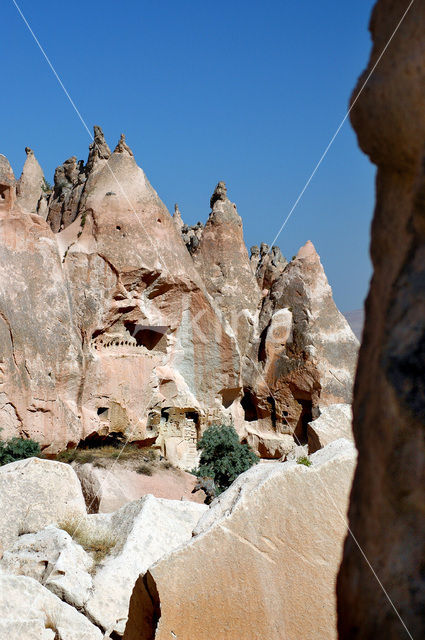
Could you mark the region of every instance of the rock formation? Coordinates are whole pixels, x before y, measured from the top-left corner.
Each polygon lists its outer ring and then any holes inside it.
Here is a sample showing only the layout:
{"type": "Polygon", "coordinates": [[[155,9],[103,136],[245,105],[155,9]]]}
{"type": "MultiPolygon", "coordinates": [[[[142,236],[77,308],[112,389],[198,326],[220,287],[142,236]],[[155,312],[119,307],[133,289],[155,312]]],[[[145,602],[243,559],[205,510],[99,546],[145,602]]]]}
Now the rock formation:
{"type": "Polygon", "coordinates": [[[40,201],[43,197],[44,189],[46,189],[44,175],[42,170],[32,150],[28,146],[25,150],[27,156],[21,176],[16,186],[17,198],[17,204],[23,209],[32,213],[37,213],[40,201]]]}
{"type": "MultiPolygon", "coordinates": [[[[336,309],[318,257],[313,248],[306,248],[288,265],[277,247],[261,246],[255,270],[244,243],[241,220],[223,182],[219,182],[211,198],[211,213],[204,228],[201,222],[190,228],[184,224],[177,207],[173,219],[133,157],[123,135],[112,154],[100,128],[96,126],[86,165],[73,156],[56,169],[53,191],[38,200],[36,215],[33,211],[42,173],[25,169],[19,189],[6,158],[0,155],[0,323],[0,423],[6,436],[18,435],[35,438],[49,454],[84,441],[112,437],[154,446],[178,467],[191,470],[197,463],[196,443],[205,428],[212,423],[232,424],[263,458],[281,458],[297,445],[292,434],[303,437],[317,407],[334,402],[349,402],[357,343],[336,309]],[[31,210],[25,209],[24,191],[31,196],[31,210]],[[21,193],[15,206],[16,189],[21,193]]],[[[36,159],[29,153],[26,165],[33,166],[36,159]]]]}
{"type": "Polygon", "coordinates": [[[354,373],[358,343],[345,319],[333,303],[332,292],[313,244],[309,241],[286,267],[275,281],[263,301],[258,324],[258,337],[251,352],[250,363],[244,370],[244,393],[241,403],[244,411],[246,440],[260,452],[269,451],[269,458],[274,447],[274,457],[280,457],[286,453],[285,434],[294,435],[297,442],[303,444],[307,442],[307,428],[310,421],[319,416],[320,407],[336,403],[349,403],[351,399],[351,386],[354,373]],[[279,433],[282,446],[273,447],[279,433]]]}
{"type": "Polygon", "coordinates": [[[373,12],[371,23],[373,47],[369,63],[354,92],[355,97],[373,68],[373,73],[352,110],[351,117],[362,149],[378,167],[376,205],[372,227],[371,250],[374,272],[366,305],[366,318],[354,397],[354,433],[360,461],[355,476],[349,515],[350,525],[356,540],[348,536],[338,584],[340,638],[346,640],[413,638],[425,638],[425,509],[425,438],[424,350],[425,340],[424,276],[425,254],[424,197],[425,105],[425,53],[423,42],[425,27],[425,7],[423,3],[413,3],[376,69],[378,59],[407,8],[406,3],[399,0],[379,0],[373,12]],[[361,548],[387,592],[387,597],[356,545],[361,548]]]}
{"type": "Polygon", "coordinates": [[[124,640],[163,640],[171,638],[206,640],[213,638],[232,640],[301,640],[333,640],[337,639],[335,581],[341,557],[346,528],[345,517],[356,456],[354,446],[343,438],[311,456],[312,467],[292,462],[258,465],[241,475],[226,492],[215,501],[196,527],[191,541],[163,558],[138,579],[131,599],[129,618],[124,636],[124,640]]]}
{"type": "Polygon", "coordinates": [[[0,467],[0,510],[3,515],[0,521],[0,549],[6,549],[24,533],[36,532],[49,524],[56,523],[71,516],[80,517],[86,514],[86,508],[79,481],[75,473],[70,466],[57,462],[30,458],[5,465],[0,467]]]}
{"type": "Polygon", "coordinates": [[[254,322],[254,317],[259,305],[260,293],[249,260],[248,254],[243,237],[242,221],[237,212],[236,207],[227,197],[227,190],[224,182],[219,182],[216,187],[210,200],[211,212],[203,231],[199,246],[194,253],[194,263],[204,282],[208,291],[225,318],[236,332],[240,348],[244,351],[251,338],[254,322]]]}
{"type": "Polygon", "coordinates": [[[121,637],[124,631],[132,590],[137,577],[163,556],[191,539],[192,532],[200,518],[209,508],[205,505],[187,501],[158,499],[151,495],[130,502],[111,514],[87,514],[80,484],[72,467],[60,462],[32,458],[0,467],[0,495],[2,514],[0,530],[0,633],[6,619],[18,640],[37,638],[54,639],[54,635],[31,634],[29,624],[32,619],[36,631],[50,619],[51,626],[46,628],[56,630],[61,638],[80,640],[88,638],[121,637]],[[10,589],[8,609],[3,590],[10,589]],[[99,635],[99,628],[107,636],[99,635]]]}

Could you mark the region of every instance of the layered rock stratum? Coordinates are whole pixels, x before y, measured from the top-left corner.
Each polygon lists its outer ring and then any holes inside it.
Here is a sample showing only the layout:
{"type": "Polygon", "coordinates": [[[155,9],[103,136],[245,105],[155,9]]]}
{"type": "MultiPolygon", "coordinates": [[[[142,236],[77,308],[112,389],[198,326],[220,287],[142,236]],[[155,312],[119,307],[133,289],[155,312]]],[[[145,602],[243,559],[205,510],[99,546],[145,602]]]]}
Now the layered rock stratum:
{"type": "Polygon", "coordinates": [[[332,293],[314,246],[309,242],[288,264],[277,247],[252,248],[251,258],[244,244],[242,222],[223,182],[219,182],[210,200],[211,212],[205,225],[185,226],[177,204],[173,218],[137,163],[123,135],[112,153],[100,128],[96,127],[86,164],[73,156],[57,167],[51,191],[32,150],[28,149],[22,177],[17,182],[6,158],[0,155],[0,424],[3,438],[15,435],[36,439],[48,455],[97,439],[117,438],[155,446],[178,467],[191,470],[197,463],[196,443],[207,426],[213,423],[234,424],[242,440],[248,442],[262,458],[281,458],[297,443],[306,444],[308,424],[329,404],[350,402],[358,344],[346,321],[333,304],[332,293]]]}

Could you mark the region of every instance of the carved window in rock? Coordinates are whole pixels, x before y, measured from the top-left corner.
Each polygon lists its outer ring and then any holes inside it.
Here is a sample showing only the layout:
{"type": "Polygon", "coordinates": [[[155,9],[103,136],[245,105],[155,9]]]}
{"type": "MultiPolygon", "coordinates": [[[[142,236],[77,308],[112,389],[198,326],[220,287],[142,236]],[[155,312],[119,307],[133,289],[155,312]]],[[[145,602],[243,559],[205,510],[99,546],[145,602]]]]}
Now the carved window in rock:
{"type": "Polygon", "coordinates": [[[109,408],[107,407],[98,407],[97,412],[97,414],[100,420],[105,421],[107,421],[109,418],[109,408]]]}
{"type": "Polygon", "coordinates": [[[169,328],[166,326],[160,326],[144,325],[132,322],[124,322],[124,329],[113,334],[103,333],[99,331],[94,333],[91,342],[92,348],[96,351],[100,351],[109,350],[122,352],[141,353],[146,350],[156,352],[166,353],[167,347],[167,336],[169,328]]]}
{"type": "Polygon", "coordinates": [[[166,352],[168,327],[166,326],[143,325],[132,322],[126,322],[125,326],[130,335],[135,339],[138,346],[142,346],[151,351],[155,350],[156,351],[166,352]]]}
{"type": "Polygon", "coordinates": [[[8,209],[10,204],[10,187],[7,185],[0,185],[0,209],[3,210],[8,209]]]}

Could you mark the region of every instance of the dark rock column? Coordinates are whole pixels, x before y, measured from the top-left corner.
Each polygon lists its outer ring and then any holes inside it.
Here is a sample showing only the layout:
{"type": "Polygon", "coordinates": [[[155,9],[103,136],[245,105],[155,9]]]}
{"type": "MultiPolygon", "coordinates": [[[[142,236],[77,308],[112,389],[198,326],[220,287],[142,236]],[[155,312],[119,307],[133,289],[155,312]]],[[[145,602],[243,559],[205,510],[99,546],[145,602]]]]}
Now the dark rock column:
{"type": "MultiPolygon", "coordinates": [[[[425,6],[423,2],[414,2],[352,111],[352,121],[361,147],[378,167],[376,186],[376,206],[372,228],[371,251],[374,273],[366,305],[366,320],[354,395],[354,432],[359,454],[349,513],[350,527],[412,637],[425,638],[425,273],[425,6]]],[[[348,536],[338,582],[339,637],[345,639],[373,640],[408,638],[409,634],[361,554],[352,536],[348,536]]],[[[407,0],[379,0],[372,14],[371,27],[373,46],[368,68],[360,79],[353,96],[357,94],[394,31],[408,5],[407,0]]]]}

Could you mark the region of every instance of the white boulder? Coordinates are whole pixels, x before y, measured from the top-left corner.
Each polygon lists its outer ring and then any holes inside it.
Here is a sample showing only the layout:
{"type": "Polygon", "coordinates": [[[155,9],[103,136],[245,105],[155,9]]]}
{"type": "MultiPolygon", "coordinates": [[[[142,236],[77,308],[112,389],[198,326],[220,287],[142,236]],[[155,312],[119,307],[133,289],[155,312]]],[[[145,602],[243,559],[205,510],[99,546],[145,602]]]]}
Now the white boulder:
{"type": "Polygon", "coordinates": [[[65,603],[34,579],[26,576],[15,576],[0,572],[0,638],[10,640],[54,640],[60,638],[60,640],[102,640],[103,636],[100,630],[84,616],[71,606],[65,603]]]}
{"type": "Polygon", "coordinates": [[[0,544],[5,551],[21,534],[36,532],[50,524],[56,524],[70,516],[85,516],[86,510],[84,499],[79,481],[74,471],[69,465],[58,462],[36,458],[31,458],[11,463],[0,467],[0,512],[2,516],[0,520],[0,544]]]}

